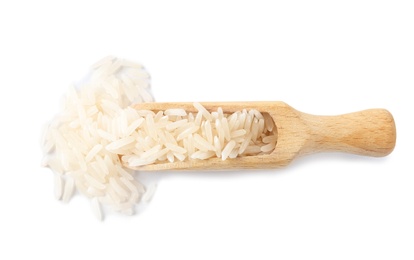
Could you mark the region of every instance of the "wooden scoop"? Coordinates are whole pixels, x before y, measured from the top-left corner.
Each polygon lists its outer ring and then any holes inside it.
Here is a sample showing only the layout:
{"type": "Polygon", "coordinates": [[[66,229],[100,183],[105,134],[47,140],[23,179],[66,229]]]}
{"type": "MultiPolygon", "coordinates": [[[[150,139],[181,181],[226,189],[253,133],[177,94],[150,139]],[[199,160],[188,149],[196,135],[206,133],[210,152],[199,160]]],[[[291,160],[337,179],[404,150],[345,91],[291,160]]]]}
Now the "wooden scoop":
{"type": "MultiPolygon", "coordinates": [[[[216,111],[220,106],[224,113],[231,113],[245,109],[256,109],[263,114],[268,113],[273,119],[276,126],[277,136],[277,143],[273,152],[269,154],[239,157],[223,161],[221,158],[212,158],[204,160],[194,159],[187,159],[183,161],[159,163],[131,168],[134,169],[147,171],[193,169],[207,170],[214,169],[247,169],[274,168],[286,166],[295,158],[308,154],[319,152],[343,152],[361,155],[380,157],[385,156],[392,152],[395,146],[396,138],[396,130],[393,116],[386,109],[372,109],[335,116],[317,116],[300,112],[282,102],[206,102],[201,104],[209,111],[216,111]]],[[[151,110],[155,112],[175,108],[182,108],[189,112],[197,112],[192,103],[143,103],[133,106],[137,109],[151,110]]]]}

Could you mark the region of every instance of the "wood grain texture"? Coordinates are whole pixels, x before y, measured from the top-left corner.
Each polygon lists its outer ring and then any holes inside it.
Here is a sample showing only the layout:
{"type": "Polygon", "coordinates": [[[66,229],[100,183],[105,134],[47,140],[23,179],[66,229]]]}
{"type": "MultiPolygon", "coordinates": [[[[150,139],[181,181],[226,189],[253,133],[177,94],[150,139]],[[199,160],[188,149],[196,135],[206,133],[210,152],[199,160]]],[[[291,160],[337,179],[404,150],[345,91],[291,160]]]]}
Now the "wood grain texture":
{"type": "MultiPolygon", "coordinates": [[[[263,155],[239,157],[223,161],[219,158],[213,158],[206,160],[189,159],[183,162],[164,163],[154,164],[132,168],[146,171],[196,169],[204,170],[217,169],[245,169],[276,168],[286,166],[295,158],[308,154],[319,152],[342,152],[379,157],[388,155],[394,148],[396,140],[396,130],[394,120],[391,114],[386,109],[372,109],[336,116],[319,116],[303,113],[282,102],[204,102],[200,103],[209,111],[216,111],[220,106],[226,114],[246,109],[256,109],[263,113],[268,113],[274,120],[278,137],[275,149],[271,154],[263,155]]],[[[142,109],[151,110],[155,112],[172,108],[182,108],[189,112],[197,112],[192,103],[142,103],[134,106],[135,109],[142,109]]]]}

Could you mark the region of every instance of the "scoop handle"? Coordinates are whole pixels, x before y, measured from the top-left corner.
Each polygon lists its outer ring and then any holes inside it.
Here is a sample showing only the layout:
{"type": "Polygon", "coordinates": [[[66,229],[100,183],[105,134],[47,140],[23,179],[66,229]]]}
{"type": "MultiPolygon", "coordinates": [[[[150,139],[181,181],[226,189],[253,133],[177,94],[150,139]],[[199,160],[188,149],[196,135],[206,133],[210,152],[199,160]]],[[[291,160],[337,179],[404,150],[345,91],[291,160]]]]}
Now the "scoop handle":
{"type": "Polygon", "coordinates": [[[303,147],[302,154],[306,154],[315,152],[330,151],[336,151],[378,157],[386,156],[393,151],[396,141],[396,129],[394,119],[390,112],[384,109],[370,109],[362,111],[335,116],[319,116],[304,114],[302,118],[308,126],[310,131],[310,138],[306,145],[303,147]]]}

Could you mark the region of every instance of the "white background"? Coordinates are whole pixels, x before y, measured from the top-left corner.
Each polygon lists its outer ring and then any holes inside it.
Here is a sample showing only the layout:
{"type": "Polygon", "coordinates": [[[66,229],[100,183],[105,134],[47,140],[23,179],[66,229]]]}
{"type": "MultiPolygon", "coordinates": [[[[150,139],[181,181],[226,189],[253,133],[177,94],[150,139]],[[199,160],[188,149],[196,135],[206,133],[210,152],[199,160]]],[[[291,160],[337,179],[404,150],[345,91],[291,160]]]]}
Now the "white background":
{"type": "Polygon", "coordinates": [[[412,1],[222,1],[58,1],[1,1],[0,6],[0,73],[1,152],[3,168],[0,177],[0,259],[280,259],[414,259],[414,176],[412,148],[414,144],[413,97],[410,93],[414,83],[414,6],[412,1]],[[389,109],[394,115],[398,130],[397,147],[390,156],[378,159],[341,154],[321,154],[300,159],[285,169],[261,171],[163,173],[155,175],[160,184],[152,203],[143,211],[131,218],[111,214],[102,222],[97,221],[91,213],[88,200],[78,195],[67,205],[53,199],[52,172],[40,167],[41,155],[39,143],[42,126],[58,111],[60,100],[70,83],[83,77],[91,64],[109,54],[144,63],[152,77],[153,93],[158,101],[234,101],[281,100],[302,111],[317,114],[338,114],[369,108],[381,107],[389,109]]]}

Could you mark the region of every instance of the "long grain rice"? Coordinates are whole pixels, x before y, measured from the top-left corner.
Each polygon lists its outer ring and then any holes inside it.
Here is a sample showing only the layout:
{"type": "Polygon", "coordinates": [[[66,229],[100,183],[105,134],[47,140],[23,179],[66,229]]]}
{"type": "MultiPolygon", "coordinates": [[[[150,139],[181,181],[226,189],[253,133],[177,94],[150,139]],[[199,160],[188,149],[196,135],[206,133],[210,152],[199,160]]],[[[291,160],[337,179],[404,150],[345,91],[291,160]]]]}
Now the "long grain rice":
{"type": "Polygon", "coordinates": [[[91,199],[91,208],[95,216],[100,220],[104,219],[103,218],[103,216],[100,203],[98,197],[95,197],[91,199]]]}
{"type": "Polygon", "coordinates": [[[72,196],[74,191],[74,182],[73,178],[69,176],[66,180],[65,182],[63,194],[62,198],[63,202],[68,202],[72,196]]]}
{"type": "Polygon", "coordinates": [[[52,169],[55,173],[55,198],[68,202],[75,190],[91,199],[92,211],[99,220],[103,218],[102,207],[107,207],[128,215],[133,213],[135,205],[141,201],[149,201],[155,190],[155,186],[144,187],[133,175],[133,171],[122,167],[121,162],[137,167],[150,164],[192,160],[203,160],[212,158],[231,159],[238,157],[269,154],[276,148],[277,140],[275,123],[269,114],[248,108],[229,114],[219,107],[216,111],[209,111],[200,103],[193,103],[196,113],[187,111],[178,107],[162,111],[138,110],[128,107],[133,103],[153,101],[149,88],[149,75],[140,65],[110,56],[105,58],[93,65],[90,80],[77,87],[70,87],[65,100],[63,111],[55,117],[47,128],[42,141],[43,149],[46,156],[42,164],[52,169]]]}
{"type": "Polygon", "coordinates": [[[55,173],[54,176],[54,182],[55,194],[55,198],[59,200],[60,199],[61,199],[63,191],[63,181],[61,175],[57,173],[55,173]]]}
{"type": "Polygon", "coordinates": [[[156,188],[157,188],[156,184],[150,184],[152,185],[148,185],[146,192],[144,193],[142,197],[142,201],[148,203],[153,197],[155,193],[156,188]]]}
{"type": "Polygon", "coordinates": [[[226,160],[227,158],[230,154],[233,148],[234,148],[236,144],[237,143],[233,140],[229,142],[225,147],[222,152],[222,160],[226,160]]]}

